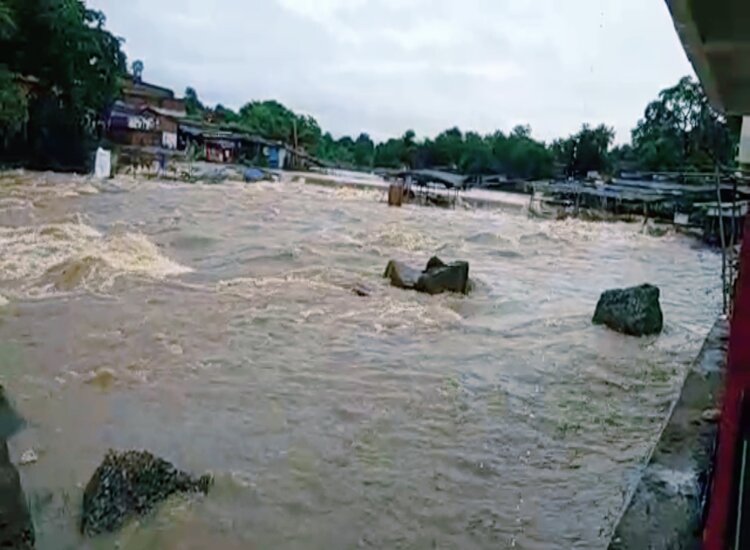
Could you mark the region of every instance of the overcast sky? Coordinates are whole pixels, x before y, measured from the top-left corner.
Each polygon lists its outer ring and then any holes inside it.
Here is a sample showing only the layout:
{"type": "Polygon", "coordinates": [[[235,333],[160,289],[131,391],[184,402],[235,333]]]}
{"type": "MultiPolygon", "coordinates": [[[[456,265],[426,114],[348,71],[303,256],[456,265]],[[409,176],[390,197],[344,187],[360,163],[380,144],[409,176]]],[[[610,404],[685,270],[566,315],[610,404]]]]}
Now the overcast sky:
{"type": "Polygon", "coordinates": [[[678,41],[664,0],[111,0],[87,0],[88,6],[106,12],[109,30],[124,38],[129,61],[142,58],[146,68],[143,79],[182,91],[192,85],[204,102],[237,108],[251,99],[277,99],[294,110],[315,116],[323,128],[337,136],[365,131],[377,139],[398,136],[411,127],[421,136],[432,136],[449,127],[480,131],[507,130],[520,123],[531,125],[535,137],[546,140],[572,133],[584,122],[615,126],[618,142],[629,141],[630,131],[659,90],[693,72],[678,41]]]}

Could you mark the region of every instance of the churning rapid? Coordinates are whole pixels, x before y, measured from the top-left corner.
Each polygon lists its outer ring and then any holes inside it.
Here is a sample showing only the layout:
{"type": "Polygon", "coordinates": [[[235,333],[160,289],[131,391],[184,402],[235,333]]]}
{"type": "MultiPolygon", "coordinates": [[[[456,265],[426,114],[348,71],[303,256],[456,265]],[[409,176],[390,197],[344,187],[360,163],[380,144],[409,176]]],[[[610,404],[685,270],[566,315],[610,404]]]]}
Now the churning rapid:
{"type": "Polygon", "coordinates": [[[189,185],[120,179],[99,183],[68,175],[11,173],[0,178],[0,377],[29,426],[9,442],[14,460],[33,448],[40,460],[20,469],[35,521],[39,548],[148,548],[521,548],[525,549],[602,548],[676,395],[687,368],[720,310],[720,259],[684,236],[649,237],[637,225],[534,220],[519,212],[386,207],[382,193],[308,186],[300,183],[189,185]],[[217,482],[207,497],[174,497],[155,513],[112,536],[83,541],[77,530],[82,488],[108,449],[147,449],[192,472],[213,471],[217,482]],[[629,338],[590,323],[601,290],[645,282],[661,286],[666,326],[660,338],[629,338]],[[421,266],[432,255],[469,261],[477,288],[470,296],[428,296],[390,288],[380,275],[391,257],[421,266]],[[359,284],[372,288],[369,298],[351,292],[359,284]]]}

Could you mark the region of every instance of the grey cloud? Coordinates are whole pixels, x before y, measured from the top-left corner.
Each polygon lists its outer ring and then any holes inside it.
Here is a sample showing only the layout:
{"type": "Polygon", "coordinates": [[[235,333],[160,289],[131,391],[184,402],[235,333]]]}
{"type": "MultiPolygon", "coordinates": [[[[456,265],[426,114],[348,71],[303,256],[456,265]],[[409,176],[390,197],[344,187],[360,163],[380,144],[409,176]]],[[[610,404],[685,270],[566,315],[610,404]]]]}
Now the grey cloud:
{"type": "Polygon", "coordinates": [[[199,0],[88,0],[90,5],[106,12],[110,29],[126,38],[129,57],[146,61],[146,77],[182,91],[188,85],[195,87],[205,101],[239,108],[246,100],[274,98],[315,117],[336,135],[366,132],[379,138],[397,135],[411,127],[420,135],[430,135],[451,126],[488,132],[497,128],[507,130],[517,123],[529,123],[537,136],[548,140],[574,131],[584,122],[613,124],[621,141],[625,141],[649,100],[690,70],[663,3],[650,0],[536,0],[356,0],[216,0],[212,3],[199,0]]]}

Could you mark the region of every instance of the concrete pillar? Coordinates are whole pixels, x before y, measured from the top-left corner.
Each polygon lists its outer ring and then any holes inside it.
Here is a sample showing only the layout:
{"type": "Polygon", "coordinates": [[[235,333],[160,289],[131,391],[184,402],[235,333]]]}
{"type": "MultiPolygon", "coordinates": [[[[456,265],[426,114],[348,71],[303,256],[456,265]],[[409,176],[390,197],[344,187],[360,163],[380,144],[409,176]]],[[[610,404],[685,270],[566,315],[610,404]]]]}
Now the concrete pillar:
{"type": "Polygon", "coordinates": [[[750,116],[744,116],[742,120],[742,128],[740,136],[738,155],[737,159],[738,165],[742,170],[750,170],[750,116]]]}

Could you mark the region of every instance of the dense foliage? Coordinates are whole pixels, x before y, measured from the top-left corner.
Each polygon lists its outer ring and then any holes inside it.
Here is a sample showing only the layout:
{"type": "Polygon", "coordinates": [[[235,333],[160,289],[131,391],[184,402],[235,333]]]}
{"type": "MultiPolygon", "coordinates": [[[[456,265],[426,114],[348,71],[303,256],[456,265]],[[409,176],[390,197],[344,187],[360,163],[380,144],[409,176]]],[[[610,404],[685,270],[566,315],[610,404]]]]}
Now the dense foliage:
{"type": "Polygon", "coordinates": [[[0,0],[0,154],[2,158],[42,167],[63,168],[82,168],[90,162],[91,149],[96,140],[101,116],[117,95],[120,76],[125,73],[125,57],[120,48],[120,40],[104,29],[105,19],[103,13],[88,9],[81,0],[0,0]]]}
{"type": "Polygon", "coordinates": [[[529,126],[518,126],[507,134],[499,131],[486,135],[451,128],[430,139],[419,140],[411,129],[399,137],[376,143],[364,132],[355,139],[346,135],[337,139],[329,133],[323,133],[314,118],[297,114],[275,101],[251,102],[236,112],[219,105],[214,110],[203,107],[192,88],[185,91],[190,113],[200,112],[205,119],[289,143],[296,143],[330,165],[349,168],[438,168],[470,174],[503,174],[512,178],[535,179],[562,175],[570,177],[584,177],[591,172],[611,173],[621,169],[653,171],[709,170],[716,160],[724,166],[734,163],[736,138],[726,120],[712,109],[697,82],[686,76],[675,86],[661,92],[658,98],[647,107],[643,118],[633,132],[632,144],[613,147],[614,129],[605,125],[591,126],[585,123],[577,133],[546,144],[533,138],[529,126]]]}
{"type": "Polygon", "coordinates": [[[554,141],[551,148],[556,158],[564,168],[565,175],[571,177],[580,177],[585,176],[590,172],[605,172],[610,170],[611,166],[609,153],[614,137],[614,129],[601,125],[593,129],[585,123],[578,133],[568,138],[554,141]]]}
{"type": "Polygon", "coordinates": [[[712,169],[716,161],[724,166],[734,162],[736,139],[730,129],[726,119],[712,109],[700,85],[686,76],[676,86],[663,90],[657,99],[647,106],[644,116],[633,131],[632,142],[634,157],[642,168],[653,171],[700,170],[712,169]]]}

